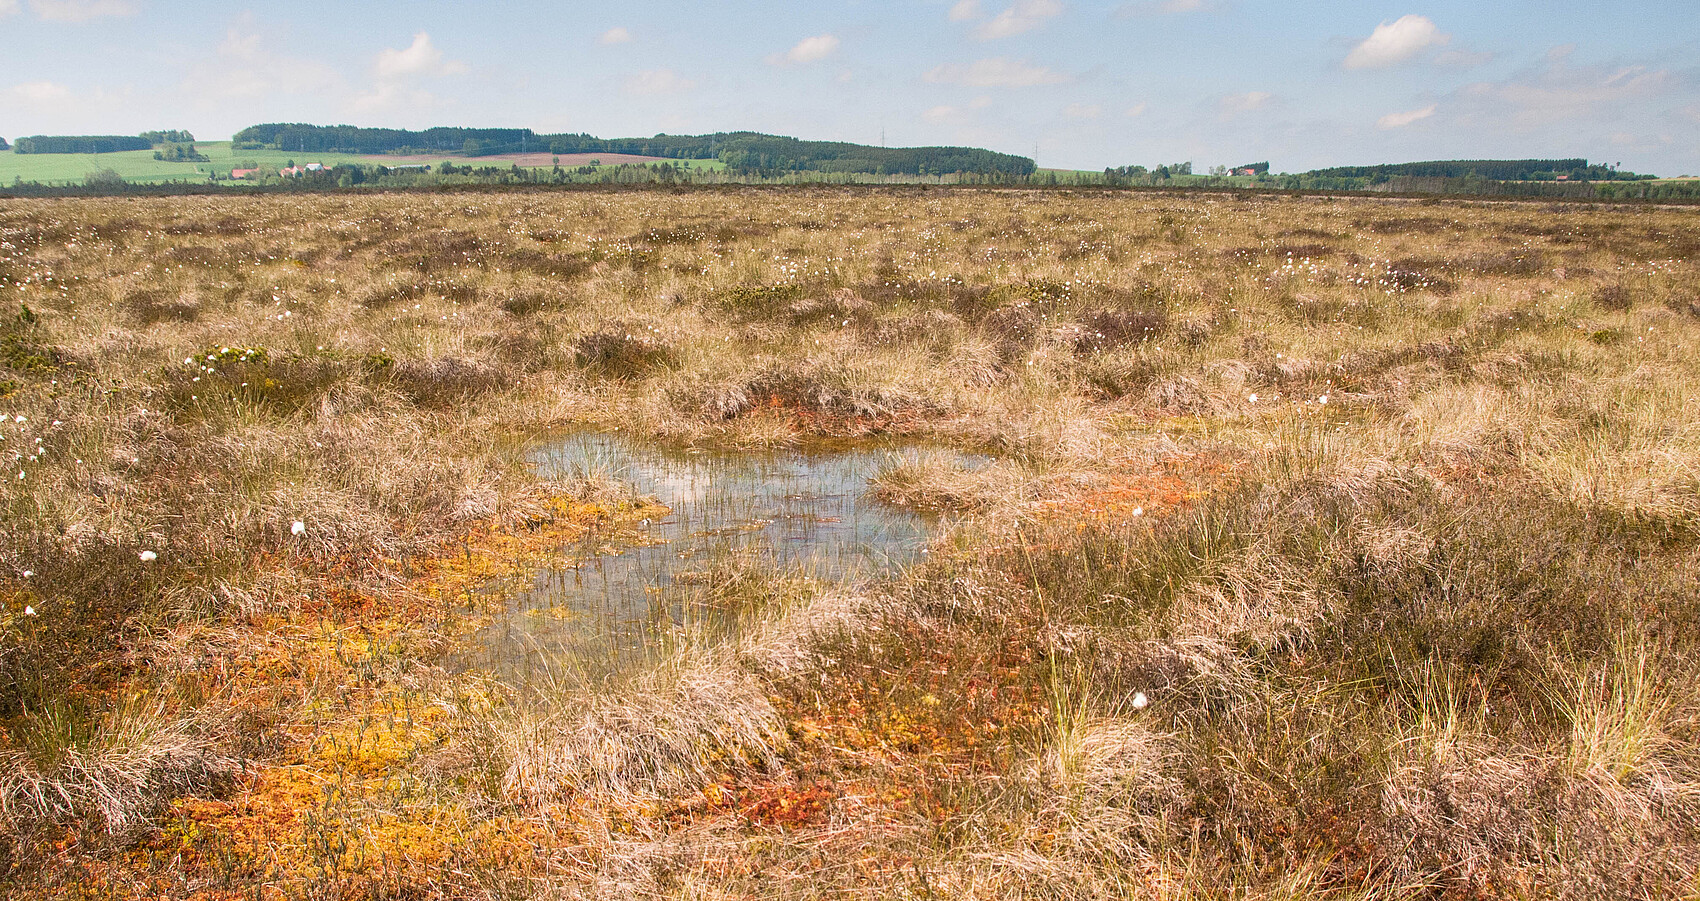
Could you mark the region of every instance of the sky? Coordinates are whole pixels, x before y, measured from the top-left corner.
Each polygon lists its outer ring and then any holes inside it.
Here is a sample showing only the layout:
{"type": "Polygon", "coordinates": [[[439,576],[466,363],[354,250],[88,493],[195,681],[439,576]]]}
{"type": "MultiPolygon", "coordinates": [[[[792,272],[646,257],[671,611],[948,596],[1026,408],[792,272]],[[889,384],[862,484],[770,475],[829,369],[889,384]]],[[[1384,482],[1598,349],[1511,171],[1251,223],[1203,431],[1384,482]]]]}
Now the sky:
{"type": "Polygon", "coordinates": [[[1695,0],[1541,0],[1327,0],[1305,3],[1211,0],[844,0],[832,3],[509,0],[359,3],[300,0],[248,6],[224,0],[0,0],[0,134],[128,134],[175,127],[217,141],[250,124],[282,121],[412,128],[436,126],[517,127],[618,137],[742,130],[894,146],[961,144],[1032,156],[1044,167],[1092,169],[1192,161],[1196,170],[1268,160],[1276,171],[1433,159],[1584,157],[1643,173],[1700,175],[1700,7],[1695,0]]]}

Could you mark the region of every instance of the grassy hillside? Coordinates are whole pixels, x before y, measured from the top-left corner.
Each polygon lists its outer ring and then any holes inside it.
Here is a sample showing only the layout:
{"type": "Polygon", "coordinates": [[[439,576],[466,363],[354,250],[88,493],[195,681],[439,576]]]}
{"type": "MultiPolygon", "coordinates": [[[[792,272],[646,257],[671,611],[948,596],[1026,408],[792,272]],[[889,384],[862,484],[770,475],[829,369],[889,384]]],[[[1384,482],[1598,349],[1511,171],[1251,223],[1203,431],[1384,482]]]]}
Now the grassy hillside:
{"type": "Polygon", "coordinates": [[[941,146],[888,148],[833,141],[808,141],[786,136],[742,132],[605,139],[586,134],[537,135],[528,129],[433,128],[422,131],[279,123],[244,128],[233,140],[300,152],[312,148],[368,153],[399,152],[421,147],[450,152],[472,147],[485,154],[546,151],[564,154],[609,152],[677,159],[720,159],[733,169],[749,172],[798,172],[925,175],[955,172],[994,173],[1025,176],[1033,171],[1033,160],[978,148],[941,146]]]}
{"type": "MultiPolygon", "coordinates": [[[[47,183],[81,183],[88,174],[103,169],[113,169],[130,182],[153,183],[184,180],[204,181],[212,171],[226,177],[232,169],[249,162],[273,171],[284,168],[292,161],[299,164],[321,163],[328,167],[340,164],[383,165],[391,166],[450,161],[460,165],[508,167],[511,163],[504,158],[488,157],[465,158],[457,154],[429,155],[399,159],[393,156],[326,153],[295,153],[267,150],[231,151],[231,142],[196,142],[196,149],[210,160],[205,163],[171,162],[153,160],[153,151],[130,151],[102,154],[17,154],[11,151],[0,151],[0,184],[9,184],[15,179],[47,183]]],[[[696,168],[715,170],[724,168],[718,160],[682,161],[696,168]]],[[[532,155],[523,164],[538,167],[550,166],[549,158],[532,155]]]]}

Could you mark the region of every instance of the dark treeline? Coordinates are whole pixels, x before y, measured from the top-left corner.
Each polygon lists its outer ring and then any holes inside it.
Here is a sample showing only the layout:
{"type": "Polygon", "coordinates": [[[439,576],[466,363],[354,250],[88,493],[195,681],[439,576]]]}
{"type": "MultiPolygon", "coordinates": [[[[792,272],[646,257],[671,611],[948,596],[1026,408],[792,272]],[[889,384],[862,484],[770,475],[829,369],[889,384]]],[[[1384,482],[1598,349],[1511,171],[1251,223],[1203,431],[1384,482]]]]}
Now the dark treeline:
{"type": "Polygon", "coordinates": [[[263,170],[248,179],[232,180],[217,173],[207,178],[154,184],[130,184],[110,168],[90,173],[77,183],[43,184],[16,179],[0,188],[0,197],[200,194],[212,192],[323,192],[343,190],[446,190],[500,188],[784,186],[998,186],[1098,190],[1111,189],[1232,192],[1247,191],[1306,194],[1374,194],[1408,196],[1481,196],[1586,201],[1700,202],[1700,179],[1675,181],[1495,181],[1477,178],[1394,177],[1366,189],[1364,178],[1320,178],[1309,175],[1262,175],[1252,179],[1215,175],[1191,175],[1188,163],[1092,172],[1036,171],[1026,175],[962,172],[920,174],[807,171],[799,170],[762,172],[692,166],[687,161],[543,168],[485,164],[468,160],[464,164],[404,165],[341,164],[316,170],[263,170]]]}
{"type": "Polygon", "coordinates": [[[530,129],[480,129],[440,127],[417,131],[396,129],[276,123],[247,127],[232,137],[234,150],[270,148],[290,152],[352,153],[371,154],[418,152],[462,152],[471,150],[478,154],[540,151],[547,150],[547,144],[530,129]]]}
{"type": "Polygon", "coordinates": [[[92,154],[151,149],[154,143],[143,136],[55,136],[38,135],[17,138],[13,152],[20,154],[92,154]]]}
{"type": "Polygon", "coordinates": [[[747,131],[690,136],[658,135],[652,138],[599,139],[586,135],[551,135],[551,151],[561,153],[623,153],[683,159],[716,159],[735,171],[758,173],[776,173],[800,171],[851,173],[934,175],[960,172],[1029,175],[1036,169],[1032,159],[975,148],[943,146],[903,148],[887,148],[843,142],[808,141],[747,131]]]}
{"type": "Polygon", "coordinates": [[[246,128],[233,137],[237,148],[270,148],[290,152],[339,152],[372,154],[418,152],[457,152],[472,156],[520,152],[547,152],[555,154],[614,153],[678,159],[715,159],[742,173],[767,174],[804,171],[840,173],[936,175],[951,173],[996,173],[1025,176],[1035,171],[1032,159],[975,148],[959,147],[886,148],[842,142],[805,141],[790,137],[741,132],[688,136],[662,134],[647,138],[604,139],[586,134],[539,135],[528,129],[482,129],[438,128],[416,131],[299,124],[267,124],[246,128]]]}
{"type": "MultiPolygon", "coordinates": [[[[186,130],[159,130],[144,132],[137,136],[96,135],[92,136],[58,136],[40,135],[18,138],[13,152],[21,154],[95,154],[149,149],[159,144],[193,144],[195,136],[186,130]]],[[[8,149],[5,140],[0,138],[0,150],[8,149]]]]}
{"type": "Polygon", "coordinates": [[[1597,181],[1643,180],[1655,177],[1623,172],[1602,164],[1591,164],[1585,158],[1569,159],[1485,160],[1434,161],[1366,166],[1338,167],[1316,170],[1304,174],[1317,178],[1366,179],[1371,183],[1378,183],[1401,177],[1458,179],[1475,178],[1497,181],[1558,180],[1562,175],[1566,180],[1597,181]]]}
{"type": "Polygon", "coordinates": [[[147,140],[152,144],[186,144],[193,143],[196,139],[194,135],[186,130],[162,130],[160,131],[150,131],[141,133],[140,137],[147,140]]]}
{"type": "Polygon", "coordinates": [[[210,162],[209,157],[198,151],[193,143],[171,143],[155,151],[154,159],[163,161],[180,162],[210,162]]]}

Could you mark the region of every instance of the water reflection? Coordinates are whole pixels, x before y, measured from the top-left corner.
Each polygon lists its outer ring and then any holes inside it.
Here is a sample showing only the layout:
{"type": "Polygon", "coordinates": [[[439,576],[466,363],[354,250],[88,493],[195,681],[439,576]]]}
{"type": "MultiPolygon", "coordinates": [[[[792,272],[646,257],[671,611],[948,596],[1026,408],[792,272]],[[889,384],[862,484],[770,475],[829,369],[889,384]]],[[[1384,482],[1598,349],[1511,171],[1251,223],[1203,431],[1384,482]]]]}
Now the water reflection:
{"type": "Polygon", "coordinates": [[[723,620],[729,611],[702,602],[743,572],[779,572],[835,583],[891,573],[921,554],[934,523],[930,517],[882,503],[866,495],[870,478],[903,448],[889,444],[826,451],[765,453],[671,452],[608,435],[583,435],[541,449],[535,459],[542,474],[553,477],[599,476],[616,478],[671,509],[665,517],[642,524],[638,546],[609,547],[606,536],[590,535],[582,546],[565,549],[561,563],[540,573],[527,591],[516,593],[486,636],[479,665],[526,682],[570,659],[575,664],[649,654],[681,624],[710,628],[733,628],[723,620]]]}

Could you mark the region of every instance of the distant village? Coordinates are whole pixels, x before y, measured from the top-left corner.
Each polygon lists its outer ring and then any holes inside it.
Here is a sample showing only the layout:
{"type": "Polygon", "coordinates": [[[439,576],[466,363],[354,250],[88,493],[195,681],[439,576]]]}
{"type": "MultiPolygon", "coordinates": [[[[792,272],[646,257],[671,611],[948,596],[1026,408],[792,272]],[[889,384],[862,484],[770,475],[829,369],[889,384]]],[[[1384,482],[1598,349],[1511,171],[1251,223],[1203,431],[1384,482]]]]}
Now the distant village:
{"type": "MultiPolygon", "coordinates": [[[[326,167],[320,163],[310,163],[305,166],[292,166],[278,170],[279,177],[298,177],[308,173],[325,171],[326,167]]],[[[245,169],[233,169],[230,178],[235,179],[247,179],[259,177],[263,169],[257,168],[249,168],[245,169]]]]}
{"type": "MultiPolygon", "coordinates": [[[[276,170],[278,176],[285,178],[298,177],[310,174],[328,172],[333,168],[320,163],[309,163],[305,165],[294,165],[276,170]]],[[[232,169],[229,177],[234,180],[253,180],[269,177],[267,169],[257,167],[232,169]]],[[[411,163],[386,165],[384,168],[392,170],[413,170],[432,171],[432,164],[411,163]]]]}

